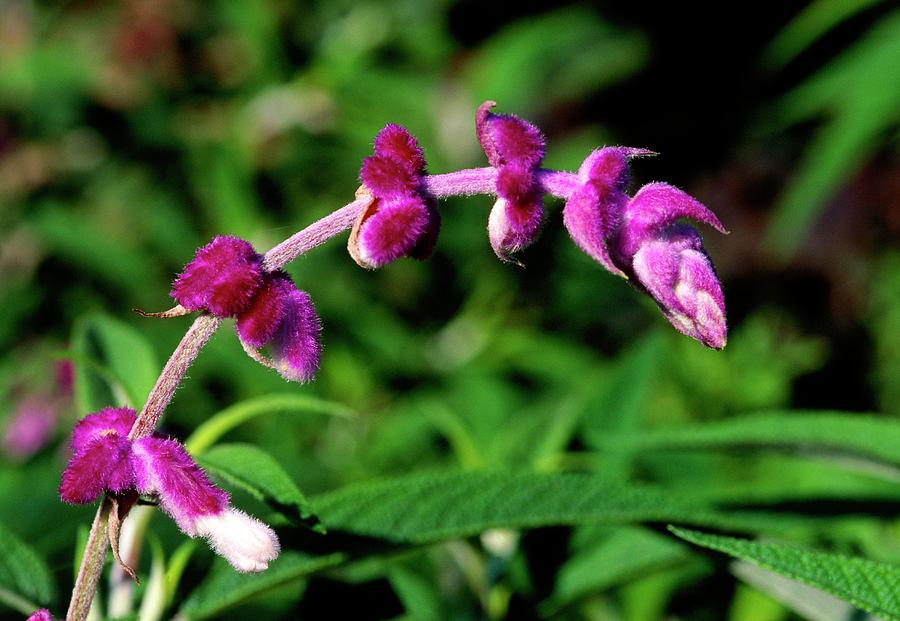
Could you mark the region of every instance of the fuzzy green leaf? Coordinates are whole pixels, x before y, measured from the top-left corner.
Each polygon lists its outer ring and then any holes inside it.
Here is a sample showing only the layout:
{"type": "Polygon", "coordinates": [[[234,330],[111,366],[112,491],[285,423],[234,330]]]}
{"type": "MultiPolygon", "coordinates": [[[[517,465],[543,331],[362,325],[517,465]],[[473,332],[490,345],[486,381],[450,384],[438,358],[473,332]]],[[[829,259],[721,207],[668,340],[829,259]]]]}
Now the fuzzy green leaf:
{"type": "Polygon", "coordinates": [[[313,498],[317,514],[327,528],[380,538],[395,542],[428,543],[444,539],[468,537],[494,527],[531,528],[552,525],[673,521],[691,524],[706,524],[739,529],[778,528],[793,522],[790,518],[750,512],[717,513],[709,505],[675,497],[665,490],[657,487],[614,482],[604,477],[585,474],[545,474],[473,471],[421,474],[353,486],[313,498]]]}
{"type": "Polygon", "coordinates": [[[780,543],[760,542],[704,533],[670,526],[671,531],[680,538],[700,546],[725,553],[830,593],[849,602],[859,608],[892,621],[900,621],[900,566],[859,558],[808,550],[780,543]]]}
{"type": "Polygon", "coordinates": [[[230,484],[246,491],[259,500],[263,501],[293,520],[308,521],[315,519],[308,501],[290,477],[276,460],[269,454],[253,445],[247,444],[223,444],[214,447],[197,458],[198,463],[211,474],[230,484]]]}
{"type": "Polygon", "coordinates": [[[321,556],[312,556],[287,550],[263,572],[258,574],[241,574],[222,561],[218,562],[206,578],[185,600],[176,617],[180,621],[196,621],[216,617],[225,610],[317,571],[346,562],[346,555],[338,553],[321,556]]]}
{"type": "Polygon", "coordinates": [[[869,415],[826,411],[818,412],[782,411],[743,416],[720,422],[698,424],[646,432],[629,436],[608,436],[605,441],[609,443],[627,442],[641,449],[689,449],[693,448],[718,449],[749,447],[767,447],[867,459],[894,467],[900,466],[900,420],[869,415]]]}
{"type": "MultiPolygon", "coordinates": [[[[0,589],[10,597],[3,597],[8,603],[23,607],[28,599],[39,605],[47,605],[54,597],[55,586],[48,568],[45,563],[33,549],[4,527],[0,525],[0,584],[0,589]]],[[[34,609],[19,611],[29,615],[34,609]]]]}

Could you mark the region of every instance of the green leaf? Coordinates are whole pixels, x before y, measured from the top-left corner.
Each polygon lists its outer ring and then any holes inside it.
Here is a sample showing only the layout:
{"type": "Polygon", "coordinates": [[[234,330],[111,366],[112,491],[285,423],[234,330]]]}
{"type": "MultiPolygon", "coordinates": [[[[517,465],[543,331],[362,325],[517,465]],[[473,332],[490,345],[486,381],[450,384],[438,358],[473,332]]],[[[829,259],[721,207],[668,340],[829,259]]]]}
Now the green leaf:
{"type": "Polygon", "coordinates": [[[285,551],[266,571],[258,574],[239,574],[223,561],[219,560],[206,578],[185,600],[176,617],[180,620],[197,621],[215,617],[230,608],[276,588],[295,581],[316,571],[339,565],[348,559],[344,553],[337,553],[321,556],[311,556],[291,551],[285,551]]]}
{"type": "Polygon", "coordinates": [[[900,621],[900,566],[841,555],[808,550],[780,543],[760,542],[698,532],[672,526],[669,530],[677,536],[696,545],[725,553],[830,593],[868,612],[879,615],[891,621],[900,621]]]}
{"type": "Polygon", "coordinates": [[[683,545],[675,544],[672,540],[648,530],[634,527],[624,527],[616,530],[593,544],[578,551],[560,568],[552,598],[542,605],[542,615],[551,617],[562,607],[588,594],[602,591],[660,568],[670,566],[686,559],[688,555],[683,545]]]}
{"type": "Polygon", "coordinates": [[[553,475],[478,471],[420,474],[353,486],[313,498],[317,514],[326,528],[381,538],[395,542],[428,543],[444,539],[468,537],[496,527],[527,528],[555,525],[673,521],[692,524],[706,524],[739,529],[779,528],[798,523],[786,516],[746,512],[718,513],[707,504],[674,497],[663,488],[617,482],[597,475],[564,473],[553,475]]]}
{"type": "Polygon", "coordinates": [[[185,443],[189,452],[198,455],[205,451],[224,435],[236,427],[258,416],[277,413],[299,414],[318,413],[347,418],[356,416],[353,410],[342,404],[313,397],[288,393],[268,395],[239,402],[220,411],[197,427],[185,443]]]}
{"type": "Polygon", "coordinates": [[[626,436],[609,435],[603,441],[612,444],[626,442],[640,449],[720,449],[750,447],[766,447],[799,451],[831,457],[842,456],[873,461],[890,467],[891,472],[900,466],[900,420],[869,415],[826,411],[775,411],[743,416],[719,422],[697,424],[645,432],[626,436]]]}
{"type": "Polygon", "coordinates": [[[306,498],[277,461],[269,454],[253,445],[247,444],[221,444],[207,451],[197,459],[198,463],[211,474],[234,486],[241,488],[286,516],[293,521],[316,521],[306,498]]]}
{"type": "MultiPolygon", "coordinates": [[[[45,563],[34,550],[2,525],[0,525],[0,585],[0,589],[12,597],[0,597],[9,603],[22,607],[35,603],[41,605],[48,605],[55,596],[55,587],[50,572],[45,563]]],[[[30,610],[18,610],[25,614],[30,614],[39,606],[32,606],[30,610]]]]}
{"type": "Polygon", "coordinates": [[[109,406],[127,405],[138,409],[152,388],[158,376],[160,368],[154,351],[144,336],[127,324],[102,314],[85,315],[76,322],[72,337],[72,358],[75,363],[75,398],[80,414],[86,414],[109,406]]]}

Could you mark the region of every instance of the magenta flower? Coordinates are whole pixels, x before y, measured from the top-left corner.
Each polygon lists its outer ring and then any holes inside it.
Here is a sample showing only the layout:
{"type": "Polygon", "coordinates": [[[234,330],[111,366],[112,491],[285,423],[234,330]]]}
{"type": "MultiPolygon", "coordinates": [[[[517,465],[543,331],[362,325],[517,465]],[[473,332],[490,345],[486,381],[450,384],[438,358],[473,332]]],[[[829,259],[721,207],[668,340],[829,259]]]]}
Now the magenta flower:
{"type": "Polygon", "coordinates": [[[138,493],[158,497],[160,508],[172,518],[183,532],[191,537],[205,537],[216,551],[240,572],[256,572],[264,570],[278,555],[280,548],[277,536],[268,526],[230,506],[227,493],[215,486],[189,455],[183,445],[174,440],[153,436],[132,441],[127,436],[136,418],[135,412],[127,408],[108,408],[87,416],[76,424],[72,434],[72,458],[63,473],[59,491],[63,502],[81,504],[92,502],[103,493],[114,494],[138,493]]]}
{"type": "Polygon", "coordinates": [[[514,261],[510,255],[530,245],[537,238],[543,219],[542,195],[539,189],[536,175],[544,155],[545,146],[543,136],[535,126],[512,115],[497,115],[489,112],[497,103],[487,100],[478,109],[476,115],[476,130],[478,139],[491,166],[497,169],[496,191],[498,196],[489,217],[488,229],[490,242],[497,256],[503,261],[514,261]]]}
{"type": "Polygon", "coordinates": [[[199,250],[175,281],[171,295],[185,310],[203,310],[220,317],[235,317],[237,333],[245,349],[258,362],[276,369],[285,379],[304,382],[312,380],[318,368],[321,350],[320,337],[321,326],[309,295],[295,287],[288,274],[282,271],[267,272],[262,269],[262,258],[248,242],[237,238],[220,236],[199,250]],[[256,351],[268,344],[274,359],[268,360],[256,351]]]}
{"type": "Polygon", "coordinates": [[[53,621],[52,615],[48,609],[38,609],[31,614],[26,621],[53,621]]]}
{"type": "Polygon", "coordinates": [[[676,222],[683,217],[708,224],[720,232],[726,232],[718,218],[698,201],[679,189],[664,183],[652,183],[644,186],[630,199],[625,193],[628,159],[652,153],[646,150],[621,147],[606,147],[593,152],[578,169],[580,184],[569,197],[564,209],[564,223],[576,244],[612,273],[631,279],[634,285],[650,294],[672,325],[678,330],[712,348],[721,349],[727,342],[727,328],[723,293],[716,273],[703,247],[700,235],[693,227],[676,222]]]}
{"type": "Polygon", "coordinates": [[[188,263],[173,284],[171,295],[181,306],[190,311],[206,311],[218,317],[229,317],[243,311],[250,303],[263,280],[262,257],[257,254],[250,243],[235,237],[227,236],[218,236],[197,251],[193,260],[188,263]]]}
{"type": "Polygon", "coordinates": [[[423,180],[426,172],[424,155],[415,138],[404,127],[389,124],[380,131],[374,142],[374,155],[364,159],[360,173],[363,189],[374,198],[355,224],[348,245],[348,251],[360,266],[370,269],[375,269],[404,256],[423,260],[431,254],[440,228],[440,216],[435,200],[423,188],[423,180]]]}

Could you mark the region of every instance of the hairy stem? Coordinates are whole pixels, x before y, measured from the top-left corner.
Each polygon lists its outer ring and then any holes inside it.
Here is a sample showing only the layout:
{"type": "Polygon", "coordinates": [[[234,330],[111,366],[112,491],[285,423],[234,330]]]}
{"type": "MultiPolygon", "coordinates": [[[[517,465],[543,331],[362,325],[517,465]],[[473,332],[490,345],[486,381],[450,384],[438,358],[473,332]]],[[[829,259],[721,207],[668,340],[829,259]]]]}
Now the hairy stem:
{"type": "Polygon", "coordinates": [[[86,542],[80,565],[66,617],[67,621],[83,621],[89,613],[96,587],[102,572],[108,543],[107,529],[110,506],[110,502],[105,496],[99,507],[86,542]]]}
{"type": "MultiPolygon", "coordinates": [[[[490,167],[483,168],[467,169],[444,174],[428,175],[425,179],[425,190],[437,198],[443,198],[460,195],[496,194],[497,169],[490,167]]],[[[581,183],[577,174],[565,171],[559,171],[540,168],[537,172],[537,182],[542,192],[560,198],[567,199],[571,194],[581,183]]]]}
{"type": "Polygon", "coordinates": [[[201,350],[221,324],[221,319],[204,313],[195,320],[168,360],[149,395],[129,434],[129,439],[139,439],[150,435],[156,427],[159,420],[186,372],[201,350]]]}
{"type": "Polygon", "coordinates": [[[350,229],[363,210],[371,202],[371,197],[361,197],[310,225],[274,247],[265,254],[263,264],[264,270],[271,271],[279,269],[300,255],[324,243],[330,239],[346,230],[350,229]]]}

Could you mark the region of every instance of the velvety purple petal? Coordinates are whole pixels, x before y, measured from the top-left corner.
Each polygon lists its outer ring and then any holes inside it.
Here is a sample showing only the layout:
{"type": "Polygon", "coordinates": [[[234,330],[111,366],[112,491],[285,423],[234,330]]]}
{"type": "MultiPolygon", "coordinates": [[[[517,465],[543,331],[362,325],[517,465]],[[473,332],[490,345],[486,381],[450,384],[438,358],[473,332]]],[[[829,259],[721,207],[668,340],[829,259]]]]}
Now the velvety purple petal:
{"type": "Polygon", "coordinates": [[[623,193],[614,191],[601,197],[593,184],[587,183],[576,190],[566,202],[563,212],[563,222],[574,242],[586,253],[611,273],[621,276],[625,276],[624,272],[613,262],[606,240],[615,226],[614,221],[628,199],[623,193]]]}
{"type": "Polygon", "coordinates": [[[602,188],[608,188],[623,191],[627,188],[629,176],[628,160],[633,157],[652,154],[649,150],[627,147],[603,147],[592,152],[582,163],[579,169],[579,175],[583,180],[592,182],[602,188]]]}
{"type": "Polygon", "coordinates": [[[304,291],[295,289],[288,298],[288,307],[285,317],[270,346],[273,361],[280,374],[288,380],[303,382],[311,381],[318,369],[321,351],[320,337],[321,325],[309,295],[304,291]]]}
{"type": "Polygon", "coordinates": [[[512,115],[497,115],[490,112],[495,102],[485,102],[479,108],[476,114],[476,133],[490,164],[495,167],[514,162],[530,169],[536,168],[544,157],[545,143],[540,130],[532,124],[512,115]]]}
{"type": "Polygon", "coordinates": [[[73,450],[76,454],[96,438],[115,434],[124,438],[128,435],[136,419],[136,412],[129,408],[106,408],[98,412],[87,415],[76,423],[72,433],[71,444],[73,450]]]}
{"type": "Polygon", "coordinates": [[[181,530],[192,537],[198,534],[196,520],[201,516],[221,513],[228,506],[228,494],[213,484],[202,470],[193,460],[182,445],[175,440],[153,437],[147,437],[136,441],[133,446],[136,487],[141,494],[157,494],[162,509],[173,518],[181,530]]]}
{"type": "Polygon", "coordinates": [[[424,155],[415,137],[411,135],[407,129],[395,124],[388,124],[377,135],[374,142],[374,151],[376,156],[389,157],[408,163],[412,171],[423,174],[426,165],[424,155]]]}
{"type": "Polygon", "coordinates": [[[683,191],[669,184],[657,182],[645,185],[634,195],[625,209],[624,219],[617,243],[619,253],[624,256],[631,256],[643,241],[681,218],[687,218],[708,224],[721,233],[727,232],[717,217],[707,208],[698,201],[683,191]]]}
{"type": "Polygon", "coordinates": [[[31,614],[26,621],[53,621],[52,615],[48,609],[38,609],[31,614]]]}
{"type": "Polygon", "coordinates": [[[74,454],[62,475],[59,491],[61,499],[66,503],[81,504],[93,502],[103,491],[121,492],[134,486],[134,473],[132,468],[130,443],[126,438],[115,433],[94,438],[74,454]]]}
{"type": "Polygon", "coordinates": [[[359,230],[358,245],[360,258],[373,267],[380,267],[410,253],[426,234],[433,231],[432,215],[422,199],[415,195],[381,201],[372,215],[362,223],[359,230]]]}
{"type": "Polygon", "coordinates": [[[522,203],[513,203],[503,198],[499,198],[491,210],[488,225],[489,240],[495,253],[501,260],[512,261],[510,255],[523,249],[533,243],[539,234],[543,218],[543,208],[540,199],[522,203]]]}
{"type": "Polygon", "coordinates": [[[408,163],[391,157],[375,156],[369,156],[363,160],[360,175],[360,179],[367,189],[375,196],[379,198],[389,198],[415,194],[419,185],[419,177],[408,163]]]}
{"type": "Polygon", "coordinates": [[[256,294],[250,306],[242,313],[237,316],[236,329],[240,339],[254,348],[262,347],[266,343],[271,340],[284,317],[287,309],[287,298],[294,287],[287,274],[282,272],[276,272],[265,277],[264,284],[256,294]]]}
{"type": "Polygon", "coordinates": [[[232,316],[242,311],[250,302],[262,282],[261,256],[257,254],[248,242],[231,236],[219,236],[200,249],[174,282],[171,295],[179,304],[189,310],[205,310],[219,317],[232,316]]]}
{"type": "Polygon", "coordinates": [[[723,349],[727,340],[727,327],[722,289],[713,267],[703,249],[699,234],[692,227],[685,225],[673,225],[657,237],[642,244],[634,257],[633,270],[637,281],[650,293],[672,325],[681,332],[715,349],[723,349]]]}
{"type": "Polygon", "coordinates": [[[3,449],[6,454],[16,459],[24,459],[29,457],[46,445],[52,437],[56,427],[58,418],[56,407],[45,398],[35,396],[23,399],[16,407],[4,430],[3,439],[3,449]]]}

